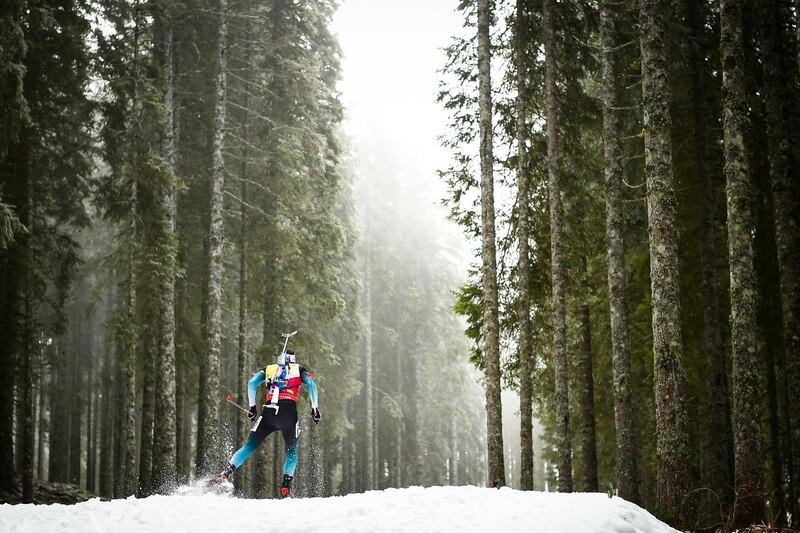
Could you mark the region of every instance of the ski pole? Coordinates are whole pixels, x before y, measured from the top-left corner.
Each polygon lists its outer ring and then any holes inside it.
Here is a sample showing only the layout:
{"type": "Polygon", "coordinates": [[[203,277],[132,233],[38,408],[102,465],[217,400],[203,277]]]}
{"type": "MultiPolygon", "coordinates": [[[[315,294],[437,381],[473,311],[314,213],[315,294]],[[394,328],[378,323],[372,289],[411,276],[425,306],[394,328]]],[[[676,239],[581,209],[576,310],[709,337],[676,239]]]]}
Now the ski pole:
{"type": "Polygon", "coordinates": [[[242,406],[237,403],[233,401],[231,395],[226,396],[226,401],[240,410],[244,412],[249,414],[249,411],[242,406]]]}

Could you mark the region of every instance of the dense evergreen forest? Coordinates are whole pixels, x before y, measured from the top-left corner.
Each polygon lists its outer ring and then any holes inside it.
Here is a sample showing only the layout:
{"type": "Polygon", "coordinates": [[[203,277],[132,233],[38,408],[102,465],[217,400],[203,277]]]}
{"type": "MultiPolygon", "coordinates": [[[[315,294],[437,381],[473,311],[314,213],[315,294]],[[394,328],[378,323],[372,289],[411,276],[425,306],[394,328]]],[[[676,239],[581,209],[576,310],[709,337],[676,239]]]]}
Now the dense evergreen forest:
{"type": "Polygon", "coordinates": [[[503,387],[519,391],[519,488],[610,492],[645,506],[670,524],[692,529],[731,528],[756,523],[800,526],[800,363],[798,203],[798,6],[786,0],[461,1],[460,10],[467,32],[449,45],[438,99],[451,116],[445,143],[452,153],[451,165],[440,173],[451,191],[444,203],[476,246],[470,281],[459,291],[456,308],[468,321],[474,362],[485,371],[489,485],[505,485],[507,471],[499,393],[503,387]],[[544,425],[544,447],[533,451],[531,417],[544,425]],[[534,459],[545,461],[547,487],[534,485],[534,459]]]}
{"type": "MultiPolygon", "coordinates": [[[[760,523],[800,528],[800,45],[799,5],[792,0],[460,0],[463,29],[443,52],[438,101],[451,119],[441,137],[452,163],[438,173],[448,192],[442,200],[416,184],[418,170],[379,136],[356,144],[343,132],[346,113],[340,97],[341,51],[332,27],[336,0],[5,0],[0,7],[0,498],[35,502],[38,482],[70,483],[107,499],[156,494],[217,473],[250,430],[247,419],[225,399],[247,404],[247,379],[279,355],[283,333],[298,330],[291,346],[319,384],[322,421],[313,425],[305,398],[297,404],[303,431],[295,495],[328,496],[392,487],[471,484],[532,490],[607,492],[637,503],[676,528],[725,531],[760,523]],[[473,246],[472,264],[463,265],[432,204],[439,200],[473,246]],[[509,418],[518,424],[518,445],[503,444],[509,418]],[[519,396],[519,413],[502,411],[509,392],[519,396]]],[[[237,496],[273,498],[282,473],[283,441],[271,438],[234,476],[237,496]]]]}
{"type": "MultiPolygon", "coordinates": [[[[314,371],[320,392],[323,421],[316,427],[302,406],[301,470],[294,491],[301,495],[331,495],[393,486],[482,483],[484,460],[482,409],[460,409],[481,392],[467,362],[468,344],[452,306],[452,291],[462,278],[445,242],[429,234],[436,202],[405,186],[407,167],[357,155],[340,129],[344,113],[339,99],[340,49],[330,29],[335,2],[310,0],[262,2],[27,1],[3,2],[0,18],[2,45],[2,142],[0,156],[2,310],[0,432],[0,491],[13,491],[14,473],[21,475],[24,500],[34,499],[34,480],[73,483],[104,497],[145,496],[218,471],[248,433],[247,419],[224,400],[247,403],[245,386],[252,372],[276,361],[284,332],[299,330],[291,345],[302,364],[314,371]],[[420,206],[413,222],[398,227],[396,210],[411,203],[420,206]],[[451,405],[444,420],[432,413],[442,405],[451,405]],[[436,372],[447,372],[447,383],[439,383],[436,372]]],[[[269,440],[236,476],[237,491],[249,497],[274,497],[283,459],[283,441],[269,440]]]]}

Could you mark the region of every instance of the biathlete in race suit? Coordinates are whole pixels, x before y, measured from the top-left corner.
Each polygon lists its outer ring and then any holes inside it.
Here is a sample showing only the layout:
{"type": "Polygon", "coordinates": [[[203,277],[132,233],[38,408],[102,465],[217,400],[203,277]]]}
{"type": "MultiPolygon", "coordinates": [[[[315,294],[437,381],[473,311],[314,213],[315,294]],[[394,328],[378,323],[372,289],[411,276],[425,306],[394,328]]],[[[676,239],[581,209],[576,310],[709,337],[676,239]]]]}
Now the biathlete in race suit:
{"type": "Polygon", "coordinates": [[[295,353],[289,350],[279,355],[277,364],[270,365],[256,372],[248,382],[248,393],[249,405],[248,418],[255,421],[243,446],[234,453],[225,469],[220,473],[219,482],[227,481],[231,476],[258,447],[267,436],[276,431],[281,431],[285,444],[284,474],[280,492],[282,497],[289,497],[291,485],[297,463],[297,448],[300,431],[296,404],[300,385],[306,386],[311,404],[311,417],[317,424],[321,417],[318,406],[318,391],[310,371],[295,363],[295,353]],[[257,387],[266,382],[267,392],[260,416],[256,419],[256,401],[257,387]]]}

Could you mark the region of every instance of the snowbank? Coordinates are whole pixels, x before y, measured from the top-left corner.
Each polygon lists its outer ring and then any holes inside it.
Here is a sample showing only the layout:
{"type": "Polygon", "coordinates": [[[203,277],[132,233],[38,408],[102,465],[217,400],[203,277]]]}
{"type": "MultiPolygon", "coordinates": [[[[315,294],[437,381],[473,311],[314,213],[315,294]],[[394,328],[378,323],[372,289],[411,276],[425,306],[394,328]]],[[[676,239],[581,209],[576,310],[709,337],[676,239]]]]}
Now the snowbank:
{"type": "Polygon", "coordinates": [[[343,532],[473,532],[602,533],[672,533],[676,532],[639,507],[620,498],[597,493],[566,494],[518,491],[505,488],[499,490],[474,487],[414,487],[406,489],[391,489],[337,497],[281,500],[253,500],[214,495],[159,496],[103,502],[96,499],[74,505],[0,505],[0,533],[97,532],[245,533],[274,530],[284,533],[343,532]]]}

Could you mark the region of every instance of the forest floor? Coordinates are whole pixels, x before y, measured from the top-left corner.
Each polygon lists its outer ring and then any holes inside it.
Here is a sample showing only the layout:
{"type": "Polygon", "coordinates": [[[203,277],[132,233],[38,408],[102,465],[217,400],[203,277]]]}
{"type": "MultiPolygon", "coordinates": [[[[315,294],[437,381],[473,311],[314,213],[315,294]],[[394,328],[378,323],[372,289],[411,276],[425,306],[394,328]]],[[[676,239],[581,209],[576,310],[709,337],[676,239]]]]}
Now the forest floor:
{"type": "Polygon", "coordinates": [[[106,532],[125,533],[159,531],[195,533],[228,531],[241,532],[278,526],[282,533],[347,532],[455,532],[462,533],[486,531],[556,533],[676,533],[674,529],[659,521],[645,510],[620,498],[598,493],[567,494],[518,491],[506,488],[500,490],[474,487],[412,487],[405,489],[390,489],[330,498],[304,498],[281,500],[252,500],[212,494],[159,496],[107,501],[96,499],[74,505],[0,505],[0,531],[7,533],[29,533],[47,531],[70,532],[106,532]]]}
{"type": "MultiPolygon", "coordinates": [[[[55,483],[35,481],[34,494],[34,504],[73,504],[83,502],[98,497],[94,494],[82,489],[76,485],[61,483],[55,483]]],[[[0,491],[0,504],[14,504],[22,502],[22,488],[21,480],[18,475],[16,482],[15,492],[11,493],[0,491]]],[[[0,517],[2,513],[0,510],[0,517]]]]}

